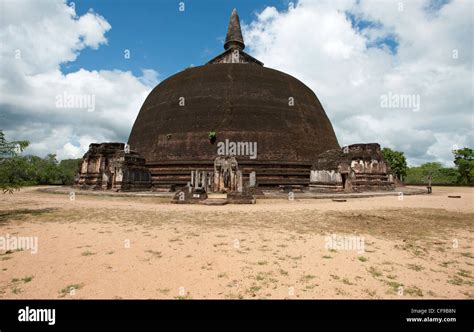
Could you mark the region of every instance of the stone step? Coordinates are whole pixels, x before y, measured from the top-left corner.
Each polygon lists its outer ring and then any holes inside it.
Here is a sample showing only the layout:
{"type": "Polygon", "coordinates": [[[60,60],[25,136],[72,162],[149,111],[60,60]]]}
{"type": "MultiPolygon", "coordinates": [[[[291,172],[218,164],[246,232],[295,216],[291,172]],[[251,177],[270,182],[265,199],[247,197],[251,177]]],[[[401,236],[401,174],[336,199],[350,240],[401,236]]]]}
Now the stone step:
{"type": "Polygon", "coordinates": [[[208,199],[227,199],[227,193],[208,193],[208,199]]]}
{"type": "Polygon", "coordinates": [[[228,204],[228,200],[226,199],[222,199],[216,198],[218,199],[213,198],[211,199],[209,198],[205,200],[199,202],[199,204],[208,205],[224,205],[228,204]]]}

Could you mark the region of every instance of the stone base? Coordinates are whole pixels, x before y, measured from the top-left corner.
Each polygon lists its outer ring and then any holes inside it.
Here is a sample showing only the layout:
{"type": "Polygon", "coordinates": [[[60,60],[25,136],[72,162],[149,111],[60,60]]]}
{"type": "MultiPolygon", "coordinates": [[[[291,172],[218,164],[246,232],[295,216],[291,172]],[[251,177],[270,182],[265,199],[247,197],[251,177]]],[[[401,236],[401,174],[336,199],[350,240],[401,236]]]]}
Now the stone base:
{"type": "Polygon", "coordinates": [[[198,204],[209,205],[224,205],[228,204],[228,203],[227,199],[207,199],[203,201],[198,202],[200,203],[198,204]]]}
{"type": "Polygon", "coordinates": [[[176,192],[172,199],[171,203],[180,204],[197,204],[207,199],[208,198],[207,193],[203,190],[195,189],[189,190],[189,187],[182,187],[181,189],[176,192]]]}
{"type": "Polygon", "coordinates": [[[233,194],[228,194],[228,198],[227,199],[229,203],[234,204],[256,204],[256,197],[253,195],[249,194],[231,193],[233,194]]]}
{"type": "Polygon", "coordinates": [[[336,184],[323,184],[313,183],[309,185],[309,191],[314,192],[328,193],[332,193],[345,192],[345,190],[342,185],[336,184]]]}
{"type": "Polygon", "coordinates": [[[302,185],[280,185],[279,187],[279,191],[282,192],[286,193],[293,192],[304,192],[304,186],[302,185]]]}
{"type": "Polygon", "coordinates": [[[237,204],[256,204],[256,199],[255,195],[244,193],[207,193],[202,189],[194,189],[194,188],[190,191],[189,187],[183,187],[176,192],[172,199],[171,203],[178,204],[195,204],[214,205],[237,204]]]}

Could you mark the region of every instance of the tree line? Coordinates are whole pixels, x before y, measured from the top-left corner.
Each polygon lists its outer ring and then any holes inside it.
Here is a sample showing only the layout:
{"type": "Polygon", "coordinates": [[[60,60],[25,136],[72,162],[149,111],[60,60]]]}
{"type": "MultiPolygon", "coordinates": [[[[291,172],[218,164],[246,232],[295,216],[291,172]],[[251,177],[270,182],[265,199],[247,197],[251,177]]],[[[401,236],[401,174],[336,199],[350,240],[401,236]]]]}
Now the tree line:
{"type": "Polygon", "coordinates": [[[403,152],[391,150],[385,147],[382,151],[385,159],[390,166],[394,175],[400,180],[406,184],[411,185],[427,184],[430,177],[432,185],[473,185],[474,175],[474,151],[466,146],[465,148],[452,151],[453,155],[453,161],[456,167],[446,167],[438,162],[428,162],[418,166],[408,166],[403,152]]]}
{"type": "Polygon", "coordinates": [[[20,153],[29,145],[29,141],[22,141],[8,142],[5,138],[4,132],[0,130],[0,189],[3,193],[12,192],[19,189],[24,186],[39,185],[73,185],[75,176],[78,170],[80,159],[66,159],[59,162],[54,154],[50,154],[43,158],[31,155],[21,156],[20,153]]]}

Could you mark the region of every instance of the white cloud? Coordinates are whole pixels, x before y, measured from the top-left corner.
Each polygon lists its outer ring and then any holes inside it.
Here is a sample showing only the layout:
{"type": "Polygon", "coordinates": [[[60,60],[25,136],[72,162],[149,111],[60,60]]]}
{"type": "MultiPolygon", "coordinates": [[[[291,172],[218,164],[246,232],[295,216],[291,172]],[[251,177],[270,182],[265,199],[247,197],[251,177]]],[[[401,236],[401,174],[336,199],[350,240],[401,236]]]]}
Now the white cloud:
{"type": "Polygon", "coordinates": [[[98,49],[99,45],[107,42],[104,33],[112,27],[110,25],[103,17],[92,12],[90,12],[82,16],[81,16],[77,22],[79,35],[82,37],[82,42],[84,46],[88,46],[94,49],[98,49]]]}
{"type": "MultiPolygon", "coordinates": [[[[332,122],[341,145],[362,142],[378,142],[385,146],[405,151],[412,164],[435,160],[448,164],[452,162],[452,146],[473,146],[473,131],[472,34],[473,30],[472,1],[454,0],[435,10],[427,10],[430,1],[404,1],[403,11],[399,11],[399,1],[363,1],[302,0],[292,9],[283,12],[269,6],[256,15],[256,19],[244,28],[244,37],[251,54],[264,62],[266,66],[278,69],[297,77],[315,91],[332,122]],[[380,107],[380,96],[389,93],[419,95],[421,104],[418,113],[407,109],[385,109],[380,107]],[[387,46],[372,47],[388,36],[398,42],[397,53],[392,52],[387,46]],[[359,21],[373,23],[364,29],[353,26],[347,14],[359,21]]],[[[80,17],[62,1],[31,1],[3,1],[0,28],[0,128],[4,129],[9,139],[28,139],[32,143],[26,152],[41,155],[54,152],[61,158],[81,157],[91,142],[126,140],[133,122],[147,94],[158,81],[158,74],[150,69],[143,69],[141,77],[119,70],[90,71],[83,69],[67,74],[60,72],[60,65],[75,60],[83,49],[104,47],[107,43],[106,33],[112,28],[105,18],[91,10],[80,17]],[[56,108],[57,95],[94,96],[94,112],[89,112],[84,108],[56,108]]]]}
{"type": "Polygon", "coordinates": [[[286,72],[296,77],[313,89],[319,98],[332,122],[341,145],[363,142],[379,142],[381,145],[405,151],[410,163],[415,164],[435,160],[452,165],[452,145],[473,147],[473,98],[472,63],[473,3],[469,1],[451,1],[437,10],[427,10],[430,1],[417,1],[403,2],[403,9],[399,10],[399,1],[316,1],[300,0],[293,9],[279,11],[269,6],[256,15],[256,19],[244,28],[244,38],[251,54],[264,62],[266,66],[286,72]],[[420,95],[420,109],[417,113],[407,109],[381,109],[380,96],[387,93],[420,95]],[[397,52],[392,52],[388,46],[373,47],[384,38],[395,39],[398,43],[397,52]],[[349,15],[361,23],[372,23],[363,28],[352,25],[349,15]],[[452,58],[457,51],[459,58],[452,58]]]}
{"type": "Polygon", "coordinates": [[[2,20],[0,24],[0,42],[3,46],[0,50],[0,126],[11,140],[26,139],[32,141],[25,153],[44,155],[55,152],[60,159],[82,157],[91,142],[116,141],[123,141],[127,139],[132,124],[144,100],[151,89],[158,82],[158,73],[150,69],[143,69],[140,77],[135,76],[130,72],[115,70],[90,71],[83,69],[65,75],[59,70],[62,63],[74,61],[81,50],[88,47],[94,50],[107,43],[106,32],[112,28],[104,17],[92,11],[77,17],[75,10],[58,0],[56,1],[40,1],[2,2],[2,20]],[[57,107],[57,97],[72,96],[76,98],[89,98],[94,101],[94,107],[92,112],[78,103],[71,108],[57,107]]]}

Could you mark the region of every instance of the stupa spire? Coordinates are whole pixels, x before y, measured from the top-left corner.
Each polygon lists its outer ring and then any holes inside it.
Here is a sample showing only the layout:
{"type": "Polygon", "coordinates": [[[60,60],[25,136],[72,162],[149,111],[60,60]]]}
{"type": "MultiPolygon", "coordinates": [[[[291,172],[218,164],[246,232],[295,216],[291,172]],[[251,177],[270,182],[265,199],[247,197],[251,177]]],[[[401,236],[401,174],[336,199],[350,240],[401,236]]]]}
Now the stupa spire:
{"type": "Polygon", "coordinates": [[[240,22],[238,14],[236,9],[234,8],[230,17],[230,19],[224,47],[225,50],[231,49],[235,49],[244,50],[245,46],[241,30],[240,22]]]}

